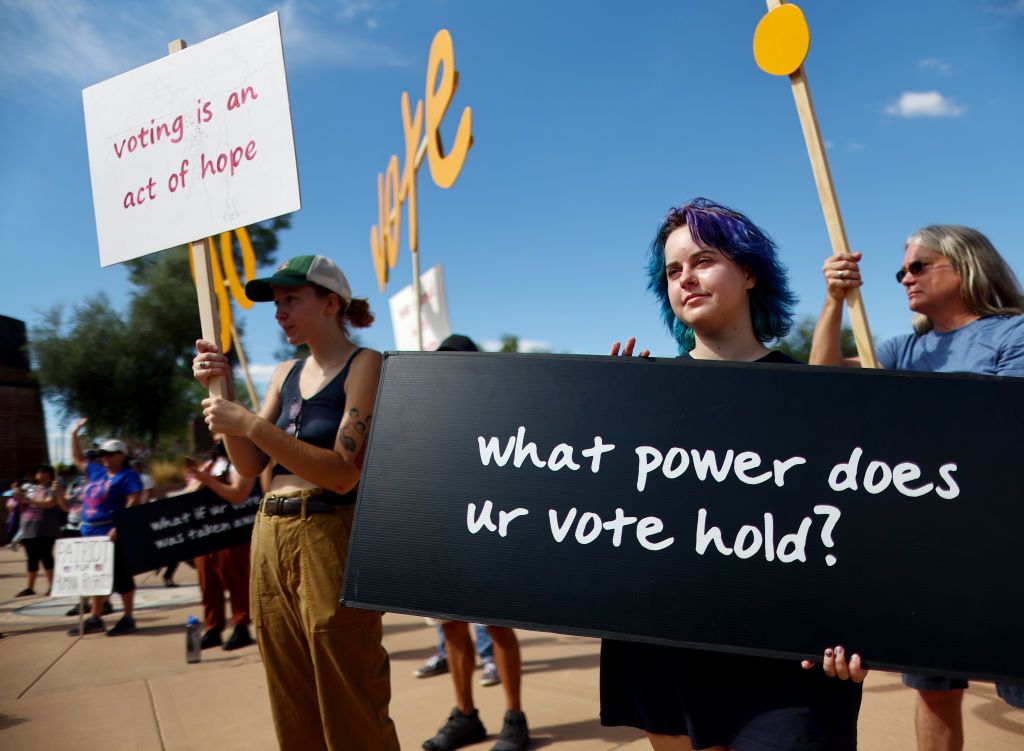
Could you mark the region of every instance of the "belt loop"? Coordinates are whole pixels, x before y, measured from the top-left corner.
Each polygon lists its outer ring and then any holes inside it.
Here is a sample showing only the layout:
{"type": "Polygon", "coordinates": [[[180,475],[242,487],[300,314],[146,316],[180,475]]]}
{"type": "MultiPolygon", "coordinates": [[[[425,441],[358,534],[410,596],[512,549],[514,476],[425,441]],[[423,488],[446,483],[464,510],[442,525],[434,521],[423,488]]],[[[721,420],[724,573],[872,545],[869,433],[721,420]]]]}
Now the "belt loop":
{"type": "Polygon", "coordinates": [[[303,522],[307,519],[307,510],[308,496],[305,492],[301,496],[301,508],[300,517],[303,522]]]}

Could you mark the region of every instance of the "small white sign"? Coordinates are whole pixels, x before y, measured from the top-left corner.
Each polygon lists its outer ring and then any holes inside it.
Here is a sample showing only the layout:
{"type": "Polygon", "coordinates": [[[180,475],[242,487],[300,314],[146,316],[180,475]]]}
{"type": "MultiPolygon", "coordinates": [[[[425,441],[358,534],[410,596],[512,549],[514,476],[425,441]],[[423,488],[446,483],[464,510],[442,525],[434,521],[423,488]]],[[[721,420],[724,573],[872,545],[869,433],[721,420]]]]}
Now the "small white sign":
{"type": "MultiPolygon", "coordinates": [[[[438,264],[420,276],[420,285],[424,351],[435,351],[442,341],[451,334],[447,301],[442,266],[438,264]]],[[[409,285],[391,297],[389,303],[397,350],[419,350],[414,292],[413,285],[409,285]]]]}
{"type": "Polygon", "coordinates": [[[101,265],[105,266],[194,241],[300,209],[300,197],[279,18],[277,12],[83,90],[86,132],[101,265]]]}
{"type": "Polygon", "coordinates": [[[112,592],[114,576],[114,545],[107,536],[57,539],[55,549],[55,558],[54,579],[51,593],[52,597],[75,596],[93,596],[108,595],[112,592]]]}

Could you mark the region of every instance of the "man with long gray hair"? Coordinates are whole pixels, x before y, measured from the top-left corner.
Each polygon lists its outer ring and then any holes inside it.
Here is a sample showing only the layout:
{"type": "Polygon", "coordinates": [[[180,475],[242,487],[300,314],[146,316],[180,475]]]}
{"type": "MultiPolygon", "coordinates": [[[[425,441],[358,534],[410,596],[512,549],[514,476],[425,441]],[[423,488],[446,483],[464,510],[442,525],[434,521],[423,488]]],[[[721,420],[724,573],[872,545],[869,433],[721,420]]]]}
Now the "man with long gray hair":
{"type": "MultiPolygon", "coordinates": [[[[906,241],[903,265],[896,273],[896,280],[904,288],[910,308],[915,314],[912,333],[884,341],[877,350],[878,360],[883,368],[929,372],[963,372],[990,375],[1024,377],[1024,295],[1011,269],[986,236],[973,228],[951,225],[933,225],[917,231],[906,241]]],[[[904,683],[918,691],[916,730],[919,751],[960,751],[963,747],[962,699],[967,680],[904,674],[904,683]]],[[[810,364],[860,367],[859,358],[844,358],[839,347],[843,302],[848,290],[863,285],[859,268],[860,253],[832,255],[822,266],[827,286],[826,303],[815,328],[810,364]]],[[[997,685],[998,694],[1012,706],[1024,709],[1024,685],[997,685]]]]}

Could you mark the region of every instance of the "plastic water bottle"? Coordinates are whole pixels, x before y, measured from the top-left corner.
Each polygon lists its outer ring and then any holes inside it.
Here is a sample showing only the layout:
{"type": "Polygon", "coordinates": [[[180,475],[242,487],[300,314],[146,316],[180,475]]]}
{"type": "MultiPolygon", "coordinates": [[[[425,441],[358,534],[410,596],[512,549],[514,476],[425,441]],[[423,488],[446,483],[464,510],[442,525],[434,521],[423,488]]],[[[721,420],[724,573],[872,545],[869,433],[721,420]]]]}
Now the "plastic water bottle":
{"type": "Polygon", "coordinates": [[[202,636],[200,622],[195,616],[189,616],[187,620],[186,629],[186,658],[188,663],[197,663],[201,661],[201,646],[202,636]]]}

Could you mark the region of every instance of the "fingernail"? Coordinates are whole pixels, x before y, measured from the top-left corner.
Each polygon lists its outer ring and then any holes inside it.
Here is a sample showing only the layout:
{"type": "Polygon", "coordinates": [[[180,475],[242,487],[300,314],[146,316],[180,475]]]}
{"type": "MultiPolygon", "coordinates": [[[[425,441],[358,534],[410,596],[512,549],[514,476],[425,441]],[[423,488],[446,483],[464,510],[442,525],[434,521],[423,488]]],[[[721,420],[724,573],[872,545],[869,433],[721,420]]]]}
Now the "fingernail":
{"type": "Polygon", "coordinates": [[[838,657],[839,656],[843,654],[843,647],[838,645],[835,649],[835,653],[838,657]]]}
{"type": "Polygon", "coordinates": [[[833,655],[833,650],[831,649],[826,649],[824,654],[827,658],[831,658],[835,655],[833,655]]]}

